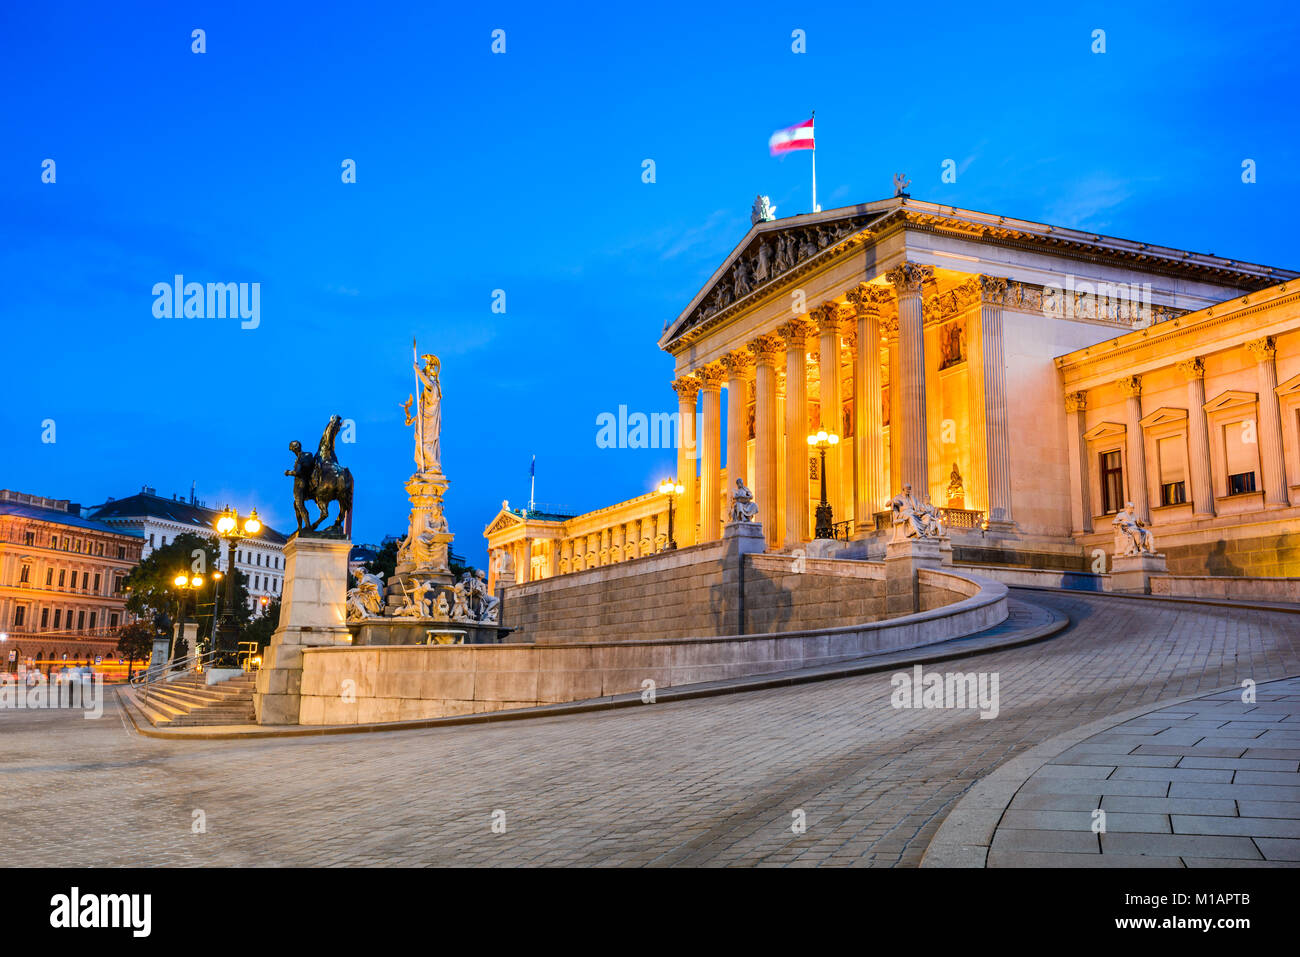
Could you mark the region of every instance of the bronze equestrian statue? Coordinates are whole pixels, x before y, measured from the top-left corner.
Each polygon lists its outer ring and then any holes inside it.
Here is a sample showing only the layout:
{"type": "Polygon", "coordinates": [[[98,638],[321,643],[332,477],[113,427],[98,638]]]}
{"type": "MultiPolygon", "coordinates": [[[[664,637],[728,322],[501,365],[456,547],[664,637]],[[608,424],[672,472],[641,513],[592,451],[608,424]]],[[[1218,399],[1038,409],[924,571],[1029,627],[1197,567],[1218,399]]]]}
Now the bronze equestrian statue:
{"type": "Polygon", "coordinates": [[[342,425],[341,416],[332,415],[323,433],[315,455],[303,451],[298,441],[292,441],[289,447],[295,458],[294,467],[283,474],[294,477],[294,507],[298,533],[315,531],[327,517],[330,503],[336,500],[339,504],[339,513],[335,523],[321,534],[340,537],[350,534],[353,492],[353,478],[349,470],[340,466],[334,452],[335,438],[342,425]],[[309,516],[305,505],[308,500],[314,501],[320,511],[317,520],[308,524],[309,516]]]}

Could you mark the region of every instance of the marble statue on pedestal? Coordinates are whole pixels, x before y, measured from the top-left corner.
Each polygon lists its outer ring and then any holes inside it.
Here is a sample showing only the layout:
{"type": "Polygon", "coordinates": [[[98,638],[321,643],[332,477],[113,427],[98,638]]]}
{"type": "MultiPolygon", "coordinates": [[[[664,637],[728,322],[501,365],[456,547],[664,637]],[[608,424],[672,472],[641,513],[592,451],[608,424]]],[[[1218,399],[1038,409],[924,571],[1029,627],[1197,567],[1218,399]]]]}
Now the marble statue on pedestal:
{"type": "Polygon", "coordinates": [[[418,411],[416,416],[411,416],[411,405],[416,402],[416,395],[409,396],[404,406],[407,426],[416,425],[416,449],[415,460],[420,473],[440,473],[440,415],[442,395],[440,381],[440,362],[436,355],[427,354],[422,357],[424,365],[414,364],[413,368],[417,378],[418,398],[418,411]]]}
{"type": "Polygon", "coordinates": [[[910,484],[904,484],[902,492],[895,496],[890,502],[895,541],[905,538],[938,539],[944,536],[944,530],[939,510],[927,501],[922,500],[914,495],[910,484]]]}
{"type": "Polygon", "coordinates": [[[407,617],[422,618],[429,617],[427,606],[429,592],[433,590],[436,585],[431,581],[424,581],[412,578],[410,582],[410,586],[402,597],[403,604],[394,612],[394,617],[407,617]]]}
{"type": "Polygon", "coordinates": [[[736,487],[732,494],[731,522],[751,522],[759,511],[751,491],[744,484],[742,478],[738,478],[734,481],[736,487]]]}
{"type": "Polygon", "coordinates": [[[1156,554],[1154,535],[1137,514],[1134,502],[1126,502],[1125,509],[1117,513],[1111,524],[1115,527],[1115,556],[1130,556],[1142,553],[1156,554]]]}
{"type": "Polygon", "coordinates": [[[384,583],[379,575],[361,570],[357,575],[357,586],[347,592],[347,621],[357,621],[382,616],[384,583]]]}

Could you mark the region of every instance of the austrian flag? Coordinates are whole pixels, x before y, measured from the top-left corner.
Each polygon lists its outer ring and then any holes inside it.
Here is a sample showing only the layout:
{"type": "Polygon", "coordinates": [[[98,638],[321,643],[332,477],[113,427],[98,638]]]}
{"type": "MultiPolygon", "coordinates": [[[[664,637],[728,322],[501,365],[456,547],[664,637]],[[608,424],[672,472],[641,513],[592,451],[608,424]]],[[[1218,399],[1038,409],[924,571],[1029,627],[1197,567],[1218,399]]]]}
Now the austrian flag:
{"type": "Polygon", "coordinates": [[[808,121],[775,132],[769,139],[770,155],[776,155],[795,150],[815,149],[814,140],[814,121],[811,117],[808,121]]]}

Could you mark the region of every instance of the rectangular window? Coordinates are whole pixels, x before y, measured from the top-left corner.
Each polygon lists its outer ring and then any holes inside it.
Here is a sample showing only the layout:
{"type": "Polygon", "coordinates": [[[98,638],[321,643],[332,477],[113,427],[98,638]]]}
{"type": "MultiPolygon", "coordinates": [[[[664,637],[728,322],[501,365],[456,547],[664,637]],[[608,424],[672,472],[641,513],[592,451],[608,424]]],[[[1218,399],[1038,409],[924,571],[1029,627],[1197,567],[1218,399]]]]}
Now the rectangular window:
{"type": "Polygon", "coordinates": [[[61,617],[62,613],[61,609],[56,609],[54,613],[53,627],[56,631],[60,628],[61,622],[61,617]]]}
{"type": "Polygon", "coordinates": [[[96,594],[100,594],[101,582],[101,576],[98,572],[94,577],[94,581],[93,590],[96,594]]]}
{"type": "Polygon", "coordinates": [[[1222,431],[1228,479],[1228,495],[1244,494],[1255,491],[1256,483],[1257,444],[1254,419],[1224,424],[1222,431]]]}
{"type": "Polygon", "coordinates": [[[1100,454],[1100,468],[1103,514],[1117,513],[1123,507],[1123,479],[1122,456],[1118,449],[1100,454]]]}
{"type": "Polygon", "coordinates": [[[1157,440],[1156,447],[1161,488],[1161,505],[1183,504],[1186,500],[1186,449],[1183,435],[1176,435],[1157,440]]]}
{"type": "Polygon", "coordinates": [[[97,614],[96,612],[91,612],[89,616],[89,629],[93,631],[96,628],[97,614]]]}
{"type": "Polygon", "coordinates": [[[30,564],[22,564],[20,572],[20,583],[28,583],[30,580],[30,564]]]}
{"type": "Polygon", "coordinates": [[[47,568],[47,572],[46,579],[45,583],[47,587],[53,585],[53,578],[54,572],[53,568],[47,568]]]}
{"type": "Polygon", "coordinates": [[[116,627],[119,623],[119,615],[116,613],[112,613],[110,617],[110,627],[116,627]]]}
{"type": "Polygon", "coordinates": [[[77,630],[84,630],[85,624],[85,611],[78,611],[77,626],[77,630]]]}
{"type": "Polygon", "coordinates": [[[82,572],[82,583],[81,587],[84,590],[89,588],[89,572],[82,572]]]}
{"type": "Polygon", "coordinates": [[[21,628],[24,624],[26,610],[26,606],[17,606],[15,609],[14,625],[16,629],[21,628]]]}
{"type": "Polygon", "coordinates": [[[51,535],[51,549],[57,549],[58,547],[59,539],[57,535],[51,535]]]}
{"type": "Polygon", "coordinates": [[[125,546],[118,545],[117,550],[117,555],[118,559],[126,559],[126,551],[125,546]]]}
{"type": "Polygon", "coordinates": [[[41,630],[47,629],[49,618],[49,608],[41,608],[40,625],[41,630]]]}
{"type": "Polygon", "coordinates": [[[30,546],[35,544],[35,533],[32,531],[26,531],[24,534],[24,544],[30,546]]]}
{"type": "Polygon", "coordinates": [[[149,537],[149,541],[150,547],[153,547],[155,543],[154,540],[154,533],[150,533],[149,537]]]}
{"type": "Polygon", "coordinates": [[[60,588],[65,587],[66,575],[66,570],[60,569],[58,576],[58,585],[60,588]]]}

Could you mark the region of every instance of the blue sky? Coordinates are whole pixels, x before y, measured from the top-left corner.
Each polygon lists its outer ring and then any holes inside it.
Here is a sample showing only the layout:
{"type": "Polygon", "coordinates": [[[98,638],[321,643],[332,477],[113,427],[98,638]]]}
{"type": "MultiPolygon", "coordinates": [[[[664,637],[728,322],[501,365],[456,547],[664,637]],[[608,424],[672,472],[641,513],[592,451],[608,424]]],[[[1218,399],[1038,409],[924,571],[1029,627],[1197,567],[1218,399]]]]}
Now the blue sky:
{"type": "Polygon", "coordinates": [[[337,450],[357,479],[355,540],[404,532],[412,440],[399,407],[412,389],[410,338],[442,356],[448,515],[456,551],[483,562],[482,529],[502,500],[527,501],[529,456],[537,454],[537,500],[590,509],[636,495],[673,470],[671,451],[597,449],[595,417],[605,411],[675,411],[670,359],[654,343],[747,229],[753,195],[769,192],[780,217],[809,211],[808,153],[769,158],[767,135],[817,112],[819,202],[826,208],[887,197],[894,171],[907,172],[913,197],[1297,269],[1300,255],[1289,218],[1300,197],[1296,93],[1297,14],[1286,4],[1011,5],[657,4],[622,7],[503,4],[469,11],[447,4],[51,4],[0,7],[0,259],[4,402],[0,403],[0,486],[91,503],[153,485],[164,495],[197,487],[208,504],[253,503],[274,525],[291,525],[288,440],[313,446],[331,412],[357,421],[356,443],[337,450]],[[152,285],[180,273],[197,282],[261,282],[261,325],[246,331],[235,320],[154,318],[152,285]],[[1257,161],[1258,183],[1240,182],[1245,158],[1257,161]],[[205,29],[207,53],[191,53],[192,29],[205,29]],[[492,30],[506,30],[506,54],[490,52],[492,30]],[[957,183],[939,181],[944,159],[957,161],[957,183]],[[341,183],[342,160],[357,162],[357,183],[341,183]],[[493,289],[506,290],[506,314],[491,312],[493,289]],[[1106,53],[1091,53],[1093,29],[1106,30],[1106,53]],[[56,183],[40,182],[44,159],[56,160],[56,183]],[[807,53],[791,52],[793,30],[806,31],[807,53]],[[642,183],[642,160],[656,161],[656,183],[642,183]],[[44,420],[54,419],[56,442],[41,442],[44,420]]]}

